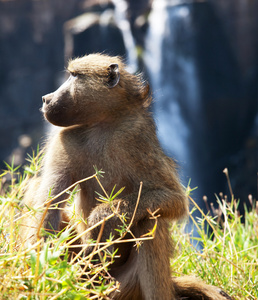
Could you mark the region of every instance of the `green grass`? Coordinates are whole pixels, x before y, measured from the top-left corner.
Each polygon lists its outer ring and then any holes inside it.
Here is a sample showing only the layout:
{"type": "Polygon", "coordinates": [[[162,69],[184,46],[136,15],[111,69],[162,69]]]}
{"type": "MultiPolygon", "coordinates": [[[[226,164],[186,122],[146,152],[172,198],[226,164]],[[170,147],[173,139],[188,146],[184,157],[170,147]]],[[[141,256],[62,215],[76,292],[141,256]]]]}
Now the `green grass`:
{"type": "Polygon", "coordinates": [[[244,225],[240,222],[240,218],[237,211],[235,202],[228,203],[223,199],[218,199],[219,209],[219,217],[213,218],[207,215],[197,220],[196,224],[199,228],[200,238],[194,239],[203,245],[202,251],[197,251],[192,242],[193,240],[189,234],[184,234],[184,230],[185,224],[173,226],[173,236],[177,243],[177,257],[171,262],[172,270],[176,271],[176,275],[191,274],[203,279],[206,283],[219,286],[236,299],[258,299],[258,206],[251,211],[246,213],[244,225]],[[207,223],[213,228],[212,234],[207,234],[207,223]]]}
{"type": "MultiPolygon", "coordinates": [[[[69,225],[67,229],[57,236],[50,236],[47,243],[39,239],[37,244],[24,246],[25,241],[21,239],[19,233],[23,219],[20,205],[24,192],[24,188],[30,177],[38,172],[40,165],[40,155],[34,155],[29,158],[30,162],[23,171],[23,175],[19,174],[20,169],[7,165],[7,170],[0,175],[0,299],[108,299],[108,294],[119,286],[108,274],[108,267],[115,256],[107,251],[102,252],[102,261],[97,266],[91,264],[92,255],[85,257],[78,256],[69,259],[68,250],[71,245],[70,233],[73,225],[69,225]]],[[[218,200],[219,206],[216,219],[204,214],[201,219],[194,220],[199,229],[200,237],[195,240],[203,245],[202,251],[198,251],[192,244],[193,237],[184,230],[187,220],[177,224],[173,224],[171,228],[171,235],[175,242],[176,249],[174,257],[171,261],[171,272],[173,276],[193,275],[202,279],[207,283],[221,287],[236,299],[258,299],[258,205],[253,200],[253,208],[250,212],[246,212],[245,223],[241,223],[237,211],[237,203],[233,200],[229,204],[222,196],[218,200]],[[207,224],[213,229],[211,234],[207,234],[207,224]]],[[[108,197],[104,192],[104,196],[99,195],[101,201],[106,201],[111,204],[116,195],[112,192],[108,197]]],[[[120,230],[121,236],[131,229],[126,226],[120,230]]],[[[111,238],[106,245],[100,245],[103,250],[114,242],[111,238]]],[[[93,180],[99,180],[101,173],[96,170],[93,180]]],[[[152,232],[142,239],[148,239],[153,238],[152,232]]],[[[71,202],[75,192],[70,193],[71,202]]],[[[195,209],[199,209],[189,198],[195,209]]],[[[96,252],[99,246],[94,243],[96,252]]],[[[75,219],[74,223],[82,221],[75,219]]],[[[120,220],[124,220],[123,215],[120,220]]],[[[121,237],[117,242],[121,241],[121,237]]]]}

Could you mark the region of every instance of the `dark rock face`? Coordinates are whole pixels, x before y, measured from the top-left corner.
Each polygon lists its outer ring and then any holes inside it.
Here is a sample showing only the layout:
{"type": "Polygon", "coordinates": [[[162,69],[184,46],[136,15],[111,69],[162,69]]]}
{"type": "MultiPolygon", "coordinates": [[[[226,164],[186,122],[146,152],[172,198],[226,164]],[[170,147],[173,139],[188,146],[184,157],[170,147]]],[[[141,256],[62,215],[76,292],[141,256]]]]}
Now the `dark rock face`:
{"type": "Polygon", "coordinates": [[[30,149],[30,139],[34,147],[43,135],[43,122],[41,114],[38,109],[41,107],[41,96],[55,88],[56,84],[57,72],[63,69],[64,61],[63,49],[64,45],[62,34],[63,21],[79,13],[79,6],[82,1],[78,0],[68,1],[64,7],[63,1],[57,0],[38,1],[26,0],[20,0],[18,1],[0,1],[0,112],[0,167],[3,167],[3,160],[10,162],[12,154],[16,154],[15,159],[15,164],[21,164],[24,160],[23,154],[30,149]],[[28,135],[26,143],[21,142],[24,134],[28,135]]]}
{"type": "Polygon", "coordinates": [[[115,19],[114,7],[112,5],[108,5],[105,9],[100,11],[96,8],[75,18],[68,21],[64,24],[65,48],[65,57],[68,58],[73,56],[78,57],[86,54],[99,52],[99,54],[103,52],[110,55],[116,55],[125,56],[126,51],[121,32],[116,24],[115,19]]]}

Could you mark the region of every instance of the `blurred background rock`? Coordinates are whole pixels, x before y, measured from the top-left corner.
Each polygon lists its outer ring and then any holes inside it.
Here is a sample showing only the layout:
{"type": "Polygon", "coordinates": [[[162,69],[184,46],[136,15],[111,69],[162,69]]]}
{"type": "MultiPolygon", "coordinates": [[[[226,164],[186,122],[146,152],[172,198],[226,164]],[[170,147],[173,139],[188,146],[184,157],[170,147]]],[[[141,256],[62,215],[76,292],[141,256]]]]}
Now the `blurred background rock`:
{"type": "Polygon", "coordinates": [[[205,1],[155,0],[109,0],[0,0],[0,167],[5,168],[3,161],[11,163],[13,156],[15,165],[23,164],[27,153],[36,148],[39,141],[43,142],[47,131],[45,123],[39,110],[41,106],[41,96],[55,90],[65,78],[65,67],[68,58],[94,52],[103,52],[113,55],[121,55],[126,59],[131,72],[143,71],[150,82],[155,100],[152,109],[157,123],[159,139],[166,152],[177,160],[182,180],[185,186],[191,177],[191,187],[199,186],[192,196],[205,208],[202,198],[205,194],[210,202],[216,202],[214,193],[228,194],[227,181],[222,169],[228,168],[235,196],[245,202],[250,194],[257,199],[257,171],[258,167],[257,146],[258,127],[257,116],[258,49],[258,0],[209,0],[205,1]]]}

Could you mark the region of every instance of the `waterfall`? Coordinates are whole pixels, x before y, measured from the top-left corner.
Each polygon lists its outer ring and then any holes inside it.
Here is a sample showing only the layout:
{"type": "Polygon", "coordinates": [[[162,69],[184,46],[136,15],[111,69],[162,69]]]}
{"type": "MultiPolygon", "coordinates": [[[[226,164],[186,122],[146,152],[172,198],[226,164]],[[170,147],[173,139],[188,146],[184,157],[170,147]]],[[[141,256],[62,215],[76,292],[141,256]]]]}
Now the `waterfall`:
{"type": "MultiPolygon", "coordinates": [[[[149,29],[146,40],[144,60],[149,76],[154,96],[153,112],[157,127],[157,133],[161,144],[167,154],[176,160],[180,168],[179,172],[182,182],[186,186],[191,178],[191,188],[195,187],[202,183],[199,177],[206,173],[199,166],[200,157],[205,159],[205,147],[203,147],[205,122],[205,118],[203,118],[203,107],[200,80],[199,72],[200,72],[198,41],[199,27],[194,8],[198,5],[185,1],[181,5],[182,1],[154,0],[152,10],[149,19],[149,29]]],[[[194,197],[200,206],[205,206],[202,200],[203,192],[202,187],[195,190],[194,197]]],[[[193,231],[193,235],[198,237],[197,229],[191,221],[186,231],[193,231]]],[[[194,246],[199,243],[193,241],[194,246]]],[[[190,202],[190,210],[192,206],[190,202]]]]}
{"type": "Polygon", "coordinates": [[[190,132],[188,122],[185,117],[186,112],[184,103],[185,99],[188,106],[187,110],[190,118],[198,106],[199,93],[195,61],[191,55],[186,51],[191,51],[191,44],[187,50],[180,47],[180,43],[191,43],[191,41],[182,41],[182,36],[178,29],[186,27],[190,30],[191,16],[188,7],[176,5],[180,1],[154,0],[152,10],[149,19],[149,30],[146,39],[146,49],[144,57],[144,61],[148,72],[154,96],[154,103],[153,107],[154,117],[157,124],[158,133],[158,137],[167,154],[176,159],[181,167],[181,174],[185,185],[188,181],[187,175],[188,171],[187,168],[190,158],[188,143],[190,132]]]}
{"type": "Polygon", "coordinates": [[[228,193],[226,181],[222,173],[224,168],[229,166],[238,155],[253,122],[254,117],[257,111],[257,102],[255,93],[251,96],[250,92],[246,89],[236,56],[222,22],[212,4],[208,1],[188,1],[154,0],[152,10],[149,19],[149,30],[147,34],[144,59],[154,94],[153,112],[157,125],[158,137],[167,154],[176,159],[180,167],[182,180],[185,185],[191,178],[191,187],[199,186],[192,196],[205,211],[205,205],[202,199],[205,194],[210,202],[217,202],[214,193],[228,193]]]}

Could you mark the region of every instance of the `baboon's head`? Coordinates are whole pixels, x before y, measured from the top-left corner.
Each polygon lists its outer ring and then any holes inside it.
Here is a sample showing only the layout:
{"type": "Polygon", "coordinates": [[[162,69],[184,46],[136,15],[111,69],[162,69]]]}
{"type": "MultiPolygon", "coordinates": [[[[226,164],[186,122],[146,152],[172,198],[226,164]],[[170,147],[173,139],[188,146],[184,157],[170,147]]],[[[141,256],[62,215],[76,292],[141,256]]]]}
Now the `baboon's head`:
{"type": "Polygon", "coordinates": [[[70,61],[67,69],[70,74],[69,78],[54,92],[43,96],[43,105],[42,110],[46,119],[51,123],[58,126],[68,126],[85,124],[88,125],[93,125],[100,122],[107,122],[119,117],[119,115],[133,110],[141,106],[146,107],[149,103],[149,89],[148,85],[144,85],[140,77],[129,73],[125,70],[125,66],[119,57],[112,57],[100,54],[92,54],[90,55],[75,59],[70,61]]]}

